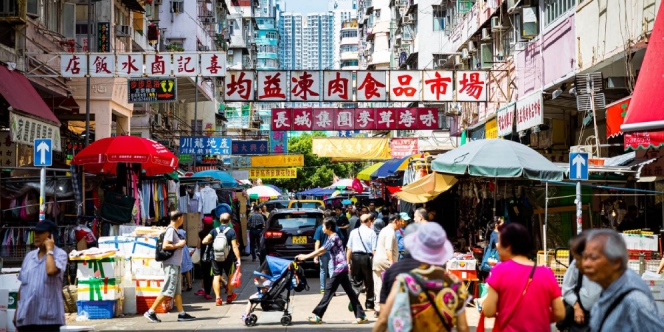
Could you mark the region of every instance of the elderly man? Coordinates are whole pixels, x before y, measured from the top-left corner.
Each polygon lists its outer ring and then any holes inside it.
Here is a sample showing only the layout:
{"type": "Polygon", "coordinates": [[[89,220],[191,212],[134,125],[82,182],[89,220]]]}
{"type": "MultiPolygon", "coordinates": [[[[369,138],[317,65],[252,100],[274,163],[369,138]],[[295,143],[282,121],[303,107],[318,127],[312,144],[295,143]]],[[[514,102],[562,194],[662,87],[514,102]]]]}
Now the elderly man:
{"type": "Polygon", "coordinates": [[[600,285],[603,290],[597,303],[593,306],[590,316],[590,327],[592,332],[625,331],[664,331],[664,322],[658,312],[651,292],[648,287],[638,274],[628,268],[628,254],[625,243],[621,235],[613,230],[603,229],[589,231],[585,249],[583,253],[583,266],[584,274],[592,281],[600,285]]]}
{"type": "Polygon", "coordinates": [[[361,226],[357,229],[351,231],[347,246],[347,260],[349,263],[349,272],[351,276],[351,280],[354,291],[359,295],[363,282],[367,290],[367,296],[365,306],[368,310],[374,308],[374,285],[372,267],[372,259],[376,249],[377,240],[377,236],[371,228],[371,219],[369,214],[365,214],[360,217],[361,226]]]}
{"type": "Polygon", "coordinates": [[[428,213],[426,209],[424,208],[420,208],[415,211],[413,220],[417,223],[424,223],[428,222],[428,213]]]}
{"type": "MultiPolygon", "coordinates": [[[[383,277],[383,284],[379,296],[379,303],[386,303],[387,298],[392,288],[394,282],[397,276],[402,273],[407,273],[416,268],[421,264],[419,261],[413,258],[406,248],[404,251],[403,259],[401,259],[386,270],[383,277]]],[[[404,237],[412,233],[415,233],[421,225],[420,223],[412,223],[406,227],[404,233],[404,237]]]]}

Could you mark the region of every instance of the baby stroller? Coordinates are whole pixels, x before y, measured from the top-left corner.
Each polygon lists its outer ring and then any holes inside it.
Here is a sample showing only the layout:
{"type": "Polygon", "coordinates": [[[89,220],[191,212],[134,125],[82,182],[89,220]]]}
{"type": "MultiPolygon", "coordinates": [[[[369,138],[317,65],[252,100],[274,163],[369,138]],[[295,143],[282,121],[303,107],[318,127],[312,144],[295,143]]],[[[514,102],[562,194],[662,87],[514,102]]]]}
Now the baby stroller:
{"type": "Polygon", "coordinates": [[[258,298],[252,298],[249,300],[251,304],[250,310],[244,322],[246,326],[252,326],[256,325],[257,317],[254,313],[257,306],[261,306],[262,311],[283,311],[283,315],[281,319],[281,323],[284,327],[290,325],[292,317],[289,311],[289,307],[291,291],[298,292],[309,289],[304,274],[304,270],[295,262],[271,256],[266,256],[266,260],[261,267],[261,271],[269,271],[269,274],[264,274],[259,271],[254,271],[254,275],[258,277],[263,277],[271,281],[272,284],[268,291],[258,298]],[[285,298],[283,294],[286,290],[285,298]]]}

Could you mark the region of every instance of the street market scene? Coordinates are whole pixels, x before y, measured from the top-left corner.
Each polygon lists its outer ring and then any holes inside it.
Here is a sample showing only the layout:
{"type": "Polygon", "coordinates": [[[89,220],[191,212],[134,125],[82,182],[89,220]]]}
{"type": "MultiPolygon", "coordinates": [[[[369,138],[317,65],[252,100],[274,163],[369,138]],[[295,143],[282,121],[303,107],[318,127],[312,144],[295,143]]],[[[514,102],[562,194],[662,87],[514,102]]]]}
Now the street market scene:
{"type": "Polygon", "coordinates": [[[658,0],[137,0],[0,0],[0,332],[103,331],[240,331],[502,331],[553,332],[664,331],[664,93],[664,9],[658,0]]]}

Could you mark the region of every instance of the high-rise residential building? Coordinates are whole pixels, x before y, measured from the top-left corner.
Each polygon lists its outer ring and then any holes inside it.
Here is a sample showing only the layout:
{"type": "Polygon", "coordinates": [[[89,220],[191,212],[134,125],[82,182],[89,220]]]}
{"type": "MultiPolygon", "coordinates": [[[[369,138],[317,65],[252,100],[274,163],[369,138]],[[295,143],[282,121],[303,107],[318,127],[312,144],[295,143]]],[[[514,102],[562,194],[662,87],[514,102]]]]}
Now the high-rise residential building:
{"type": "Polygon", "coordinates": [[[360,69],[387,69],[395,67],[391,64],[392,58],[392,51],[390,47],[390,35],[393,27],[392,16],[390,5],[390,0],[361,0],[358,7],[359,36],[360,40],[359,48],[360,52],[360,69]]]}
{"type": "Polygon", "coordinates": [[[334,69],[340,69],[342,64],[340,48],[340,42],[343,37],[340,34],[342,30],[342,24],[351,21],[357,17],[357,0],[328,0],[328,11],[334,14],[334,44],[335,42],[334,50],[334,69]]]}
{"type": "Polygon", "coordinates": [[[284,12],[278,12],[278,26],[279,42],[278,55],[280,68],[287,70],[294,70],[303,68],[303,50],[304,46],[303,37],[303,18],[300,13],[284,12]]]}
{"type": "Polygon", "coordinates": [[[274,70],[279,69],[279,36],[276,21],[276,9],[274,4],[274,0],[261,0],[255,9],[255,20],[258,28],[257,35],[255,40],[257,49],[257,58],[256,69],[261,70],[274,70]]]}
{"type": "Polygon", "coordinates": [[[311,13],[307,15],[307,20],[303,37],[304,42],[303,63],[303,69],[318,70],[334,69],[334,55],[335,51],[334,28],[334,14],[330,12],[325,13],[311,13]]]}
{"type": "Polygon", "coordinates": [[[340,27],[339,46],[337,51],[340,56],[340,64],[338,68],[348,70],[358,70],[358,28],[357,19],[351,19],[353,20],[343,21],[340,27]]]}

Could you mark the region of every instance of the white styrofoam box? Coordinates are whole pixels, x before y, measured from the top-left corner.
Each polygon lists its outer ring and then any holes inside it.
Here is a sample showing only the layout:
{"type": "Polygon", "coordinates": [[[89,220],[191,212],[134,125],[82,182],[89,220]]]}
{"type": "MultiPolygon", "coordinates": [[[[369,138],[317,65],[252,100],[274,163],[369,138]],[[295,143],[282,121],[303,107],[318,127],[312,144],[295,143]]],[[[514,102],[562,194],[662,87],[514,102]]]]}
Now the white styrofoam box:
{"type": "Polygon", "coordinates": [[[119,236],[109,237],[100,237],[98,241],[99,247],[101,249],[118,249],[123,256],[128,257],[138,256],[139,257],[155,257],[156,239],[151,237],[119,236]]]}
{"type": "Polygon", "coordinates": [[[7,313],[7,322],[6,326],[7,328],[7,332],[16,332],[17,330],[13,323],[13,319],[16,311],[15,309],[10,309],[6,311],[7,313]]]}
{"type": "Polygon", "coordinates": [[[476,270],[476,260],[472,259],[470,260],[451,260],[447,262],[447,267],[445,267],[449,270],[476,270]]]}
{"type": "MultiPolygon", "coordinates": [[[[9,323],[10,318],[8,316],[8,312],[5,310],[0,310],[0,332],[7,332],[7,328],[9,323]]],[[[13,316],[12,314],[11,320],[13,320],[13,316]]]]}
{"type": "Polygon", "coordinates": [[[623,232],[622,236],[626,243],[627,250],[637,250],[654,251],[658,251],[658,236],[656,235],[625,234],[623,232]]]}
{"type": "MultiPolygon", "coordinates": [[[[9,290],[7,289],[0,289],[0,311],[9,309],[8,308],[9,302],[9,290]]],[[[1,327],[4,325],[0,324],[0,328],[1,327]]]]}
{"type": "Polygon", "coordinates": [[[122,298],[122,278],[106,278],[102,279],[94,278],[88,279],[78,279],[77,294],[77,301],[112,301],[122,298]]]}
{"type": "Polygon", "coordinates": [[[650,289],[655,300],[658,301],[664,301],[664,279],[660,279],[656,280],[645,280],[645,281],[650,289]]]}
{"type": "Polygon", "coordinates": [[[0,274],[0,288],[3,289],[9,289],[7,290],[12,291],[17,292],[20,287],[20,282],[18,279],[18,273],[12,273],[8,274],[0,274]]]}
{"type": "Polygon", "coordinates": [[[136,290],[135,295],[138,296],[150,297],[159,296],[161,293],[161,287],[165,281],[165,277],[159,277],[153,276],[155,277],[147,277],[138,279],[134,279],[134,281],[136,286],[136,290]]]}
{"type": "Polygon", "coordinates": [[[113,256],[95,260],[94,259],[88,260],[77,260],[77,279],[100,278],[118,278],[123,276],[124,272],[123,268],[125,263],[124,257],[116,256],[113,256]]]}
{"type": "Polygon", "coordinates": [[[131,273],[135,278],[152,277],[161,277],[165,276],[161,262],[157,262],[154,258],[142,258],[132,257],[131,262],[131,273]]]}

